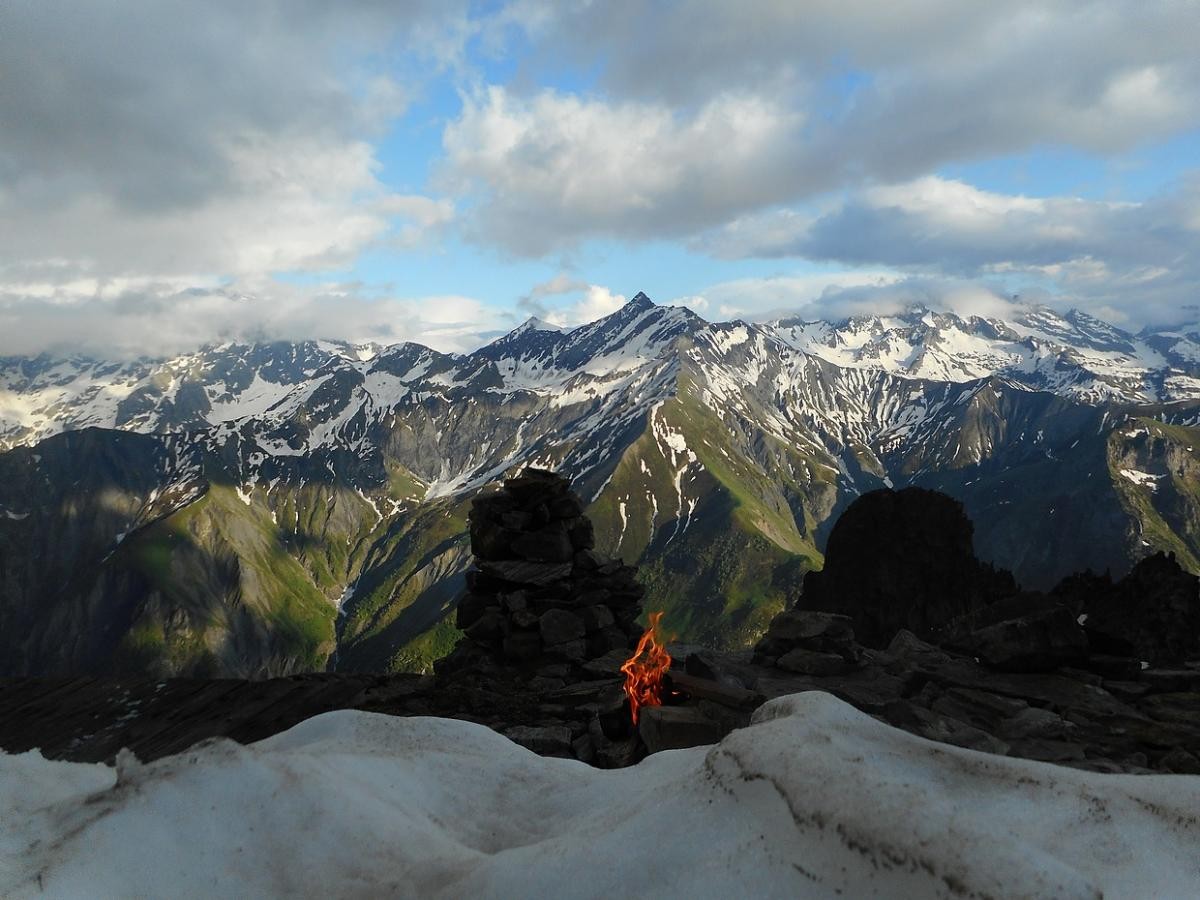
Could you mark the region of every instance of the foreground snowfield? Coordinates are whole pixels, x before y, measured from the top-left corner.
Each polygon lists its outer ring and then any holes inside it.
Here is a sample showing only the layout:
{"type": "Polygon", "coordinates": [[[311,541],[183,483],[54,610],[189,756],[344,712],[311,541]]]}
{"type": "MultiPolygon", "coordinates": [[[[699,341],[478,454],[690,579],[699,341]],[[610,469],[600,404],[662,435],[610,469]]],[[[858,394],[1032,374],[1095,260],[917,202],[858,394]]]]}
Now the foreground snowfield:
{"type": "Polygon", "coordinates": [[[656,754],[633,769],[604,772],[573,761],[540,758],[485,728],[452,720],[392,717],[351,711],[328,713],[249,748],[222,741],[144,766],[126,760],[118,767],[47,762],[37,753],[0,757],[0,896],[101,897],[299,896],[686,897],[1195,897],[1200,889],[1200,777],[1099,775],[972,752],[923,740],[885,726],[826,694],[808,693],[774,700],[758,712],[755,724],[713,747],[656,754]]]}

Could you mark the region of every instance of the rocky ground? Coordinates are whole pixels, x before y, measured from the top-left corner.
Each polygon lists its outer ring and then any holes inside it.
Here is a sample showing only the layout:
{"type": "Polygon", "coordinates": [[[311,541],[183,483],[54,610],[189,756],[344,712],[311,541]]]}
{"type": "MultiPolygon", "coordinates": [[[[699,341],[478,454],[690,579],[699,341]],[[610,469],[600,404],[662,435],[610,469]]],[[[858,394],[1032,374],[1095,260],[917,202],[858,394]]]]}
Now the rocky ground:
{"type": "Polygon", "coordinates": [[[721,654],[675,645],[671,647],[684,668],[716,677],[677,673],[694,692],[677,705],[646,711],[636,734],[630,724],[615,658],[591,665],[591,678],[569,686],[532,689],[526,683],[441,686],[431,677],[320,674],[262,681],[131,681],[93,678],[64,681],[17,679],[0,682],[0,747],[11,753],[38,747],[49,758],[83,761],[109,761],[125,746],[144,760],[170,755],[210,737],[225,736],[246,743],[268,737],[316,714],[335,709],[358,709],[404,715],[434,715],[481,722],[543,755],[574,756],[605,767],[631,764],[648,751],[713,742],[749,719],[750,711],[769,698],[813,690],[826,691],[885,722],[925,738],[1002,755],[1047,761],[1095,771],[1200,773],[1200,666],[1105,673],[1068,667],[1047,673],[1002,673],[902,633],[885,652],[862,648],[851,641],[840,646],[859,658],[851,665],[812,672],[811,659],[825,657],[832,641],[828,626],[842,627],[843,620],[804,613],[788,617],[785,627],[808,635],[797,642],[814,648],[810,658],[791,649],[778,666],[754,661],[751,654],[721,654]]]}

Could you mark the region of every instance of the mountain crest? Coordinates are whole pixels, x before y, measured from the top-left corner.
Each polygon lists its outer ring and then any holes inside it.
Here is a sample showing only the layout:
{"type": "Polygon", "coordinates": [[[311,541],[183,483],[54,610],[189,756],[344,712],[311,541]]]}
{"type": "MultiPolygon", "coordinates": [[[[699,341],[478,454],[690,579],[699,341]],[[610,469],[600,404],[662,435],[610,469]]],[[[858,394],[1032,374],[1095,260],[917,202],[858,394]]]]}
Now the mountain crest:
{"type": "Polygon", "coordinates": [[[531,316],[509,334],[516,335],[532,331],[561,333],[565,330],[564,328],[546,321],[536,316],[531,316]]]}

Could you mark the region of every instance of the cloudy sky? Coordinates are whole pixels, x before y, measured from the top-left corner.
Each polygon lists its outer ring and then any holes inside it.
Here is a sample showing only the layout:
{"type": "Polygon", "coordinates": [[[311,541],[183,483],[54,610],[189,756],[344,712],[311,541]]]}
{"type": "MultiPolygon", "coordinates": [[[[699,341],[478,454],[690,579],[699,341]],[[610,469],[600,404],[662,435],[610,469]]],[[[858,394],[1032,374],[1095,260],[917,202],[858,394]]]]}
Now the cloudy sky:
{"type": "Polygon", "coordinates": [[[767,0],[458,2],[454,0],[205,0],[6,0],[0,7],[0,354],[68,348],[120,352],[174,352],[211,340],[322,336],[375,341],[419,340],[441,349],[468,349],[533,314],[567,325],[604,315],[640,289],[660,303],[686,303],[709,319],[761,318],[786,310],[817,318],[920,301],[969,311],[1002,312],[1005,297],[1084,309],[1131,328],[1200,318],[1200,0],[993,2],[989,0],[767,0]]]}

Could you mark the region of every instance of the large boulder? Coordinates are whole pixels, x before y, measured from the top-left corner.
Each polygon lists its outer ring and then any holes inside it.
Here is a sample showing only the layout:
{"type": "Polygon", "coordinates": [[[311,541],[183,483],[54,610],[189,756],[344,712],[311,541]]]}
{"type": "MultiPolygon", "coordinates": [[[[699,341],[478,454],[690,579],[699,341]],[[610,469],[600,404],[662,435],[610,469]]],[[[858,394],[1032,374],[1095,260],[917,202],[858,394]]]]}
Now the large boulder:
{"type": "Polygon", "coordinates": [[[883,490],[864,494],[849,507],[834,526],[827,545],[824,570],[807,574],[799,608],[844,614],[852,620],[855,635],[865,646],[882,648],[903,628],[924,639],[940,639],[949,621],[980,609],[1018,590],[1011,574],[978,561],[973,551],[973,526],[959,502],[942,493],[918,488],[883,490]]]}

